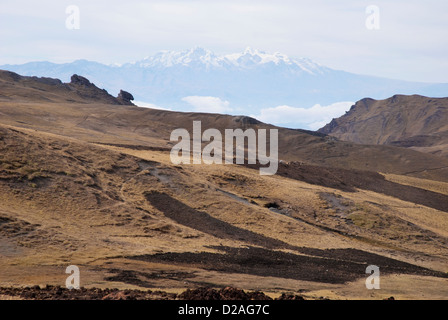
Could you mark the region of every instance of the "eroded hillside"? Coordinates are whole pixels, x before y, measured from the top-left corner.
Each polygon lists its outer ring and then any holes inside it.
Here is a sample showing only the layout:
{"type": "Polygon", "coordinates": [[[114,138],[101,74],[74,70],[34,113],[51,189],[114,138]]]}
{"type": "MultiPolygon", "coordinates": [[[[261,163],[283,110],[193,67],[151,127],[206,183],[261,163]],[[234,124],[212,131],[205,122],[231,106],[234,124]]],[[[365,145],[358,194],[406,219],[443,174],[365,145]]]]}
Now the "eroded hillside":
{"type": "Polygon", "coordinates": [[[432,98],[416,95],[410,96],[396,95],[388,99],[382,100],[364,99],[356,103],[348,113],[335,120],[318,131],[344,140],[364,144],[387,145],[399,146],[446,157],[448,153],[448,98],[432,98]]]}
{"type": "MultiPolygon", "coordinates": [[[[170,158],[171,143],[168,136],[173,128],[190,128],[193,119],[200,119],[206,128],[270,128],[247,118],[199,114],[185,114],[117,105],[58,102],[54,103],[10,101],[0,103],[0,275],[0,286],[64,285],[66,266],[80,266],[82,285],[88,287],[154,289],[177,293],[189,288],[207,286],[217,288],[232,286],[247,290],[261,290],[274,297],[284,292],[299,293],[308,298],[384,298],[392,295],[398,298],[439,298],[447,296],[448,228],[447,210],[448,183],[420,178],[430,176],[445,163],[438,157],[392,147],[359,146],[330,140],[324,136],[300,131],[280,129],[279,135],[282,163],[276,176],[260,176],[257,168],[241,165],[172,165],[170,158]],[[365,288],[366,268],[369,264],[381,267],[382,290],[373,292],[365,288]],[[369,151],[385,155],[380,161],[367,157],[369,151]],[[366,164],[377,169],[384,164],[384,170],[366,171],[366,164]],[[415,177],[401,174],[412,171],[415,177]]],[[[438,179],[445,180],[441,169],[438,179]]]]}

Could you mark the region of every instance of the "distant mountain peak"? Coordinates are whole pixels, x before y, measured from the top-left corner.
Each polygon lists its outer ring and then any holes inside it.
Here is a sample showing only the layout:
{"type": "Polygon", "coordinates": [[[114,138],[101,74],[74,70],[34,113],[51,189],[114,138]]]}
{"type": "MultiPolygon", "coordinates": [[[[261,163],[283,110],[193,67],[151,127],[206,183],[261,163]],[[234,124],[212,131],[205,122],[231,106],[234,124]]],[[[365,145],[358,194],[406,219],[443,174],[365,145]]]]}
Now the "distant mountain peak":
{"type": "Polygon", "coordinates": [[[190,67],[205,67],[206,69],[215,68],[236,68],[241,69],[256,68],[270,63],[277,66],[283,66],[294,69],[296,71],[302,71],[312,74],[317,73],[321,73],[327,69],[311,60],[302,58],[293,59],[284,54],[277,52],[271,54],[261,50],[248,47],[241,52],[222,55],[218,55],[210,50],[198,46],[190,49],[179,51],[160,51],[154,55],[137,62],[135,64],[141,67],[148,68],[166,68],[179,66],[190,67]]]}
{"type": "MultiPolygon", "coordinates": [[[[10,70],[26,76],[40,76],[58,78],[67,83],[73,74],[82,75],[100,87],[112,92],[118,92],[123,88],[132,92],[136,101],[180,111],[202,110],[204,100],[208,107],[222,110],[222,102],[226,103],[226,112],[243,115],[252,115],[258,118],[263,113],[281,106],[306,109],[317,104],[326,106],[343,101],[357,101],[366,97],[384,99],[397,94],[418,94],[435,97],[446,97],[448,92],[448,84],[434,84],[407,82],[350,73],[325,67],[309,59],[290,56],[276,50],[268,52],[252,47],[243,48],[235,53],[217,53],[202,47],[195,47],[184,50],[160,51],[144,59],[117,65],[106,65],[101,63],[83,60],[69,63],[34,62],[18,65],[3,65],[0,69],[10,70]]],[[[299,115],[291,116],[278,113],[275,119],[286,119],[291,127],[303,127],[303,118],[299,115]]],[[[399,104],[401,97],[395,97],[399,104]]]]}
{"type": "Polygon", "coordinates": [[[205,49],[201,47],[196,47],[187,50],[177,51],[160,51],[154,55],[146,58],[140,61],[136,62],[137,65],[148,68],[155,67],[171,67],[179,65],[188,66],[192,66],[200,64],[205,65],[213,65],[218,66],[218,57],[211,51],[205,49]]]}

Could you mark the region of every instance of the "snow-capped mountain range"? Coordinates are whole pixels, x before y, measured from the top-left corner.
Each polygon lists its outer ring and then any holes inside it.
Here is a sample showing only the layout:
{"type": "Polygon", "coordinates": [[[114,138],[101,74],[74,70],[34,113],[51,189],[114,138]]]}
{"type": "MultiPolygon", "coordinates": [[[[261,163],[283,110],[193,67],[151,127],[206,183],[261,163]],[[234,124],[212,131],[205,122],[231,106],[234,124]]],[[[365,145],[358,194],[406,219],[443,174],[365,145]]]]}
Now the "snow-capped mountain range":
{"type": "Polygon", "coordinates": [[[23,75],[53,77],[68,82],[72,74],[78,74],[86,77],[99,87],[105,89],[112,94],[116,94],[121,89],[131,92],[136,100],[160,107],[181,111],[203,111],[247,115],[276,114],[276,107],[282,106],[279,110],[288,110],[287,116],[291,127],[300,127],[302,113],[290,108],[309,109],[318,104],[324,106],[346,101],[354,102],[364,98],[384,99],[396,94],[417,94],[434,97],[448,97],[448,84],[436,84],[411,82],[354,74],[329,68],[305,58],[293,58],[281,53],[268,53],[255,49],[248,48],[239,53],[218,55],[207,49],[197,47],[192,49],[180,51],[162,51],[139,61],[110,65],[84,60],[78,60],[71,63],[59,64],[48,62],[32,62],[20,65],[2,65],[0,69],[9,70],[23,75]],[[269,109],[271,113],[263,112],[269,109]]]}
{"type": "Polygon", "coordinates": [[[217,55],[211,51],[200,47],[197,47],[193,49],[181,51],[161,51],[155,55],[146,58],[140,61],[130,64],[145,68],[169,68],[177,66],[204,68],[207,70],[214,69],[227,69],[231,68],[242,69],[252,69],[264,65],[271,64],[280,67],[287,67],[291,70],[306,72],[310,74],[323,73],[327,68],[320,65],[309,59],[304,58],[292,59],[285,55],[278,52],[271,54],[255,49],[248,47],[241,53],[237,53],[224,55],[217,55]]]}

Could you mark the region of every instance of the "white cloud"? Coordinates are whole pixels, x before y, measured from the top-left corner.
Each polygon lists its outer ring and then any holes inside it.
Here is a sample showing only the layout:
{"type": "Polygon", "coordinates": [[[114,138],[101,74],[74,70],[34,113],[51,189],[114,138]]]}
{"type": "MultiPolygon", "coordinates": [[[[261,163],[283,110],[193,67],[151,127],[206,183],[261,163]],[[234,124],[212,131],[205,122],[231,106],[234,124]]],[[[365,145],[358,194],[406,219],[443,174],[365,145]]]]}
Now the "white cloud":
{"type": "Polygon", "coordinates": [[[271,108],[262,109],[259,115],[251,116],[261,121],[280,126],[295,128],[301,128],[305,129],[316,130],[322,127],[328,123],[334,118],[342,116],[355,103],[351,102],[338,102],[327,106],[322,106],[318,104],[315,105],[310,108],[300,108],[284,105],[271,108]]]}
{"type": "Polygon", "coordinates": [[[171,109],[163,107],[161,107],[157,105],[146,102],[138,101],[133,101],[134,104],[139,107],[143,107],[147,108],[163,110],[171,110],[171,109]]]}
{"type": "Polygon", "coordinates": [[[229,107],[230,103],[221,99],[217,97],[207,96],[189,96],[182,98],[182,101],[186,102],[194,107],[194,111],[196,112],[219,113],[223,113],[232,111],[233,110],[229,107]]]}

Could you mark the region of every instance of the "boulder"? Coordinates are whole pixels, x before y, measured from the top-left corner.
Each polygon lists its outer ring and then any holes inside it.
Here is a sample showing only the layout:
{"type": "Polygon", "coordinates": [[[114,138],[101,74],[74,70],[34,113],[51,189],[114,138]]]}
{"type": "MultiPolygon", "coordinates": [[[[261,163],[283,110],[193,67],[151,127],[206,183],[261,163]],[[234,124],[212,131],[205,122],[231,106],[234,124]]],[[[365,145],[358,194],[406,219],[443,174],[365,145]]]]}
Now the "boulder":
{"type": "Polygon", "coordinates": [[[134,100],[134,99],[133,95],[128,92],[121,90],[120,89],[120,93],[119,93],[117,98],[127,102],[129,102],[133,100],[134,100]]]}
{"type": "Polygon", "coordinates": [[[85,86],[93,86],[93,85],[87,78],[80,76],[76,74],[73,74],[71,78],[71,84],[75,84],[85,86]]]}

